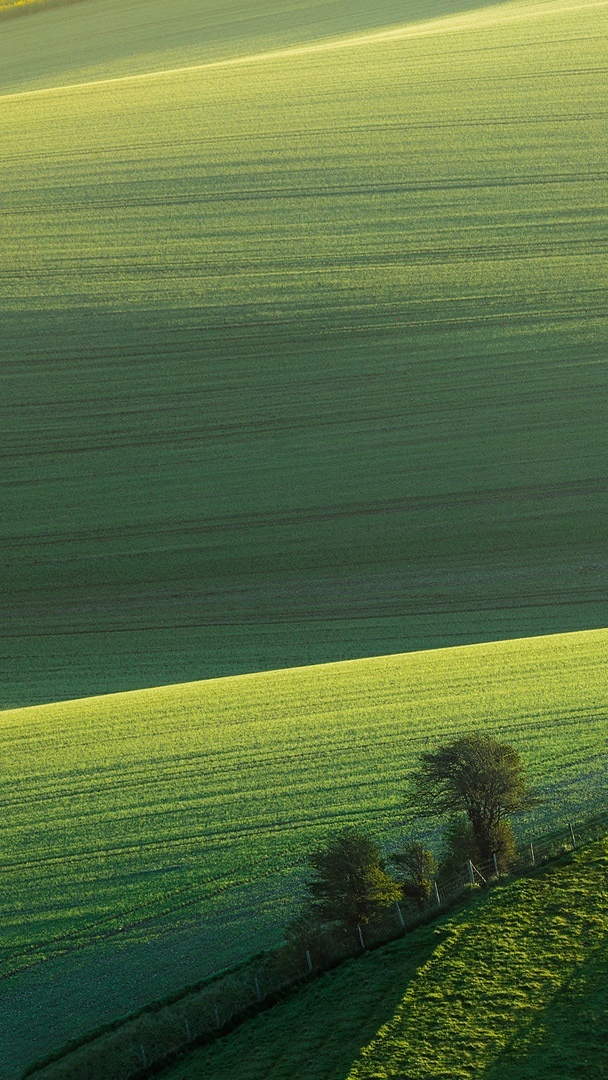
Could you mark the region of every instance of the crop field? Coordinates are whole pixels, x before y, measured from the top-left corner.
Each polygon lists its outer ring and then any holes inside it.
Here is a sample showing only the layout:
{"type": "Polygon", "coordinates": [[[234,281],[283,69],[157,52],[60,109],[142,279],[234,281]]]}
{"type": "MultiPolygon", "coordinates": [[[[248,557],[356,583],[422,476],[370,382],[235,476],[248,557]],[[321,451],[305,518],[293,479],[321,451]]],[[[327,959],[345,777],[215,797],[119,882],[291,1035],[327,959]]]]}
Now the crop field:
{"type": "Polygon", "coordinates": [[[548,868],[540,876],[511,883],[451,917],[331,973],[222,1040],[162,1074],[166,1080],[234,1080],[381,1080],[397,1076],[405,1080],[532,1080],[542,1077],[564,1080],[605,1076],[608,1069],[608,993],[605,976],[608,959],[608,845],[605,841],[574,857],[571,864],[548,868]]]}
{"type": "Polygon", "coordinates": [[[436,845],[434,828],[405,819],[404,802],[408,773],[420,751],[459,731],[483,727],[513,743],[522,753],[530,779],[546,800],[517,825],[521,836],[534,836],[570,819],[580,821],[607,804],[605,753],[608,719],[605,665],[608,631],[595,631],[378,658],[229,678],[0,713],[0,757],[3,762],[3,810],[0,831],[2,1026],[0,1045],[6,1074],[67,1039],[277,941],[296,902],[305,854],[333,830],[348,822],[367,826],[389,845],[414,834],[436,845]]]}
{"type": "Polygon", "coordinates": [[[2,502],[1,705],[10,707],[232,674],[487,640],[602,627],[606,622],[606,334],[605,1],[508,2],[455,14],[453,6],[412,4],[410,16],[444,16],[396,26],[398,3],[378,7],[344,2],[316,6],[310,20],[279,3],[237,3],[214,28],[210,3],[187,51],[184,42],[190,0],[173,3],[170,29],[156,2],[84,2],[1,24],[2,241],[0,255],[2,342],[2,502]],[[152,58],[171,69],[143,75],[152,58]],[[138,36],[145,6],[150,26],[138,36]]]}

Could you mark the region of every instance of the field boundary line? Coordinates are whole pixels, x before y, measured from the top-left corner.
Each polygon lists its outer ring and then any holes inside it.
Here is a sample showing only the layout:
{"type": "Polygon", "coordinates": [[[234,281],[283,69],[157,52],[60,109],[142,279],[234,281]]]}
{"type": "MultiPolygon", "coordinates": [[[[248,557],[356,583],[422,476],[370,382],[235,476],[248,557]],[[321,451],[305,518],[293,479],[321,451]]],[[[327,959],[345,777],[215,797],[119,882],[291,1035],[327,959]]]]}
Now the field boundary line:
{"type": "MultiPolygon", "coordinates": [[[[475,17],[479,17],[480,8],[466,12],[411,24],[402,24],[376,31],[313,41],[303,44],[194,64],[127,75],[113,76],[57,86],[44,87],[0,94],[0,101],[85,89],[93,87],[161,78],[191,72],[227,68],[340,50],[393,41],[430,37],[440,34],[456,33],[467,28],[475,17]]],[[[506,4],[509,14],[503,10],[489,25],[516,22],[562,14],[608,7],[608,0],[583,0],[579,3],[567,4],[534,5],[528,10],[521,10],[521,4],[506,4]]],[[[499,1],[480,11],[496,13],[496,8],[502,8],[504,0],[499,1]]]]}

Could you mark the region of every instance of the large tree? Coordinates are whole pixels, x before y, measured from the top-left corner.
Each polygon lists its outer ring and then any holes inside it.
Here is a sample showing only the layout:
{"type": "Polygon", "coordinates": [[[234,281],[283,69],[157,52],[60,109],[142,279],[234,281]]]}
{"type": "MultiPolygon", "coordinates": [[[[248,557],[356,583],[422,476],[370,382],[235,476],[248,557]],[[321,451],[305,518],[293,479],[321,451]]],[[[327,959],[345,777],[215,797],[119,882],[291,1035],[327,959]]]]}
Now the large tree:
{"type": "Polygon", "coordinates": [[[420,764],[414,772],[409,804],[419,815],[434,816],[464,812],[469,820],[479,859],[490,860],[494,853],[504,866],[513,850],[513,835],[508,815],[526,810],[537,801],[527,784],[523,763],[517,749],[485,733],[471,732],[460,736],[452,741],[420,755],[420,764]]]}
{"type": "Polygon", "coordinates": [[[311,899],[310,910],[322,923],[337,923],[345,929],[354,929],[369,922],[383,909],[400,898],[401,890],[398,884],[387,874],[379,845],[366,834],[355,828],[349,827],[311,854],[309,860],[313,871],[306,884],[311,899]]]}

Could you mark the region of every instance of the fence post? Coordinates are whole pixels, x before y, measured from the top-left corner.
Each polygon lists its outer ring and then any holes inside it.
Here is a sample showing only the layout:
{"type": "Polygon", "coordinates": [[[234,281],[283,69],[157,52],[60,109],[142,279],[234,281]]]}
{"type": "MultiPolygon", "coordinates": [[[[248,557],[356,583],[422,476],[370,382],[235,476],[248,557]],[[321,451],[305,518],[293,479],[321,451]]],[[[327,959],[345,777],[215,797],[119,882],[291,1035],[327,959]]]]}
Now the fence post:
{"type": "Polygon", "coordinates": [[[535,856],[534,846],[533,842],[530,842],[530,847],[531,865],[534,866],[536,861],[535,856]]]}
{"type": "Polygon", "coordinates": [[[573,828],[571,822],[568,822],[568,828],[570,833],[572,845],[573,848],[577,847],[576,846],[576,840],[573,828]]]}
{"type": "Polygon", "coordinates": [[[395,907],[399,923],[401,928],[405,928],[405,923],[403,917],[400,906],[398,901],[395,901],[395,907]]]}
{"type": "Polygon", "coordinates": [[[467,862],[468,875],[470,884],[473,885],[475,884],[475,880],[474,876],[473,865],[470,859],[468,859],[467,862]]]}
{"type": "Polygon", "coordinates": [[[497,857],[495,853],[492,855],[495,875],[498,880],[499,877],[499,871],[497,857]]]}
{"type": "Polygon", "coordinates": [[[365,944],[363,935],[362,930],[360,924],[358,924],[357,927],[358,935],[362,951],[363,950],[365,950],[365,944]]]}
{"type": "Polygon", "coordinates": [[[307,967],[309,972],[312,972],[313,968],[313,967],[310,950],[308,948],[306,951],[306,957],[307,967]]]}
{"type": "Polygon", "coordinates": [[[433,883],[434,893],[435,899],[438,907],[442,906],[441,905],[441,900],[439,891],[436,879],[433,883]]]}

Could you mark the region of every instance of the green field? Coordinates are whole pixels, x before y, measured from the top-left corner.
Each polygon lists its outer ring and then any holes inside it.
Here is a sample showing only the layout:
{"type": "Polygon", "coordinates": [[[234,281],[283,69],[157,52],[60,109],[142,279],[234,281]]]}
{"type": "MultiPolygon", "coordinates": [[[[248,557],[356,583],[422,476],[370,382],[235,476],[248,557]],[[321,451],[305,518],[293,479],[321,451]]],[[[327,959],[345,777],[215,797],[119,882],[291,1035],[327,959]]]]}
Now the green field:
{"type": "MultiPolygon", "coordinates": [[[[606,806],[606,453],[606,0],[411,1],[315,0],[85,0],[0,24],[1,277],[0,500],[0,753],[4,778],[1,841],[0,1080],[63,1040],[277,940],[298,898],[303,857],[314,844],[346,821],[374,828],[386,844],[402,836],[406,777],[420,750],[457,731],[486,728],[516,744],[546,801],[519,825],[525,837],[606,806]]],[[[391,1004],[397,1018],[373,1068],[391,1070],[400,1044],[400,986],[391,1004]]]]}
{"type": "MultiPolygon", "coordinates": [[[[0,34],[0,89],[31,89],[160,70],[256,54],[407,23],[426,21],[450,14],[488,6],[484,0],[382,0],[373,6],[361,0],[258,0],[158,0],[77,0],[77,10],[44,12],[34,25],[28,20],[3,28],[0,34]]],[[[0,8],[32,7],[38,3],[67,7],[75,0],[16,0],[0,0],[0,8]]]]}
{"type": "Polygon", "coordinates": [[[608,994],[605,975],[608,958],[608,845],[605,841],[574,857],[572,863],[545,870],[540,876],[511,883],[455,915],[331,973],[222,1040],[162,1074],[168,1080],[235,1080],[359,1080],[471,1080],[482,1077],[486,1080],[588,1080],[608,1076],[608,994]]]}
{"type": "Polygon", "coordinates": [[[400,4],[327,3],[303,5],[236,3],[214,22],[211,3],[193,20],[193,0],[165,4],[91,0],[2,24],[0,38],[3,243],[0,250],[2,345],[2,605],[0,702],[7,707],[217,676],[470,642],[598,627],[606,624],[606,335],[605,2],[509,2],[378,32],[370,25],[454,11],[454,5],[400,4]],[[244,54],[291,44],[291,51],[246,60],[244,54]],[[123,75],[162,66],[183,68],[134,78],[123,75]],[[364,36],[318,41],[350,30],[364,36]],[[15,94],[45,84],[60,88],[15,94]]]}
{"type": "Polygon", "coordinates": [[[7,1072],[85,1030],[277,941],[296,902],[304,855],[331,831],[348,822],[369,827],[388,845],[413,832],[436,844],[433,829],[403,820],[407,776],[421,750],[458,731],[482,727],[513,743],[522,754],[530,779],[546,800],[518,824],[521,836],[535,836],[569,820],[580,821],[607,803],[605,755],[608,721],[605,665],[608,630],[409,654],[231,678],[0,713],[0,755],[5,776],[1,833],[3,1030],[0,1040],[7,1072]]]}

